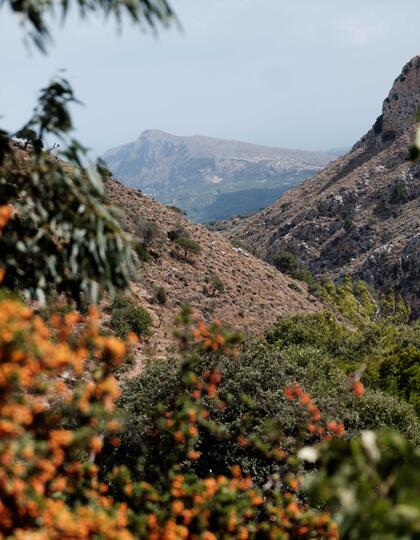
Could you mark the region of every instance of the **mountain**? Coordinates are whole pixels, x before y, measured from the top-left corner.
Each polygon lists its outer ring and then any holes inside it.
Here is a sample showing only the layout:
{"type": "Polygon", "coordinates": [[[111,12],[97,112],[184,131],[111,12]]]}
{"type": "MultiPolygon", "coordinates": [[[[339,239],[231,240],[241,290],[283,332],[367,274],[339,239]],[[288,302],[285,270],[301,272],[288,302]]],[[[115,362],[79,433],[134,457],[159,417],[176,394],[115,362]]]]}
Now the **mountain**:
{"type": "Polygon", "coordinates": [[[136,141],[107,151],[103,158],[113,174],[127,186],[139,189],[163,203],[177,206],[186,211],[191,219],[201,222],[224,219],[242,212],[255,212],[274,201],[278,196],[317,171],[337,156],[333,154],[283,149],[261,146],[248,143],[200,136],[178,136],[156,130],[149,130],[142,133],[136,141]],[[224,207],[224,194],[238,193],[240,205],[230,204],[227,213],[224,207]]]}
{"type": "Polygon", "coordinates": [[[420,310],[420,163],[408,161],[408,150],[413,141],[420,110],[420,56],[416,56],[404,66],[383,104],[382,113],[367,134],[360,139],[348,153],[329,165],[325,169],[281,197],[270,207],[249,218],[234,220],[224,226],[230,239],[240,240],[257,249],[268,259],[281,250],[292,252],[317,276],[325,275],[337,279],[348,273],[363,279],[382,290],[393,288],[404,296],[418,314],[420,310]]]}
{"type": "Polygon", "coordinates": [[[121,223],[128,232],[138,236],[139,226],[143,223],[155,223],[155,237],[149,245],[150,261],[142,263],[138,261],[133,274],[131,288],[133,300],[135,299],[152,314],[154,330],[148,344],[151,354],[162,354],[173,342],[172,330],[174,319],[181,306],[188,303],[203,320],[218,318],[250,334],[261,333],[280,316],[285,314],[314,312],[321,308],[320,302],[308,293],[306,285],[289,278],[265,262],[234,246],[219,233],[208,230],[205,226],[193,223],[177,211],[154,201],[137,190],[133,190],[114,180],[108,179],[105,184],[107,194],[110,201],[121,209],[121,223]],[[169,239],[170,232],[182,227],[191,238],[200,243],[203,252],[187,261],[178,253],[174,242],[169,239]],[[156,301],[156,290],[163,286],[168,300],[163,305],[156,301]],[[224,290],[214,291],[212,283],[215,275],[223,282],[224,290]]]}

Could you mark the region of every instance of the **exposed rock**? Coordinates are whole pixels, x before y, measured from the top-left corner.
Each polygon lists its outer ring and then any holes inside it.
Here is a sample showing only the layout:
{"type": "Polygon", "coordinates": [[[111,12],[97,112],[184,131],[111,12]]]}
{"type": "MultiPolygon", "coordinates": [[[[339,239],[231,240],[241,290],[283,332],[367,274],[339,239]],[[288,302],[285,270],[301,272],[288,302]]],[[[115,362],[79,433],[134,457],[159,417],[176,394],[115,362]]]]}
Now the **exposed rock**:
{"type": "Polygon", "coordinates": [[[420,164],[408,161],[408,149],[413,142],[416,129],[416,115],[420,109],[420,56],[415,56],[403,69],[384,102],[382,114],[368,133],[344,156],[327,166],[324,170],[283,196],[266,210],[248,218],[229,223],[226,233],[229,238],[244,241],[267,257],[282,249],[293,251],[317,276],[326,275],[339,280],[345,273],[360,277],[382,290],[393,288],[410,302],[416,314],[420,314],[420,281],[419,277],[420,257],[420,164]]]}

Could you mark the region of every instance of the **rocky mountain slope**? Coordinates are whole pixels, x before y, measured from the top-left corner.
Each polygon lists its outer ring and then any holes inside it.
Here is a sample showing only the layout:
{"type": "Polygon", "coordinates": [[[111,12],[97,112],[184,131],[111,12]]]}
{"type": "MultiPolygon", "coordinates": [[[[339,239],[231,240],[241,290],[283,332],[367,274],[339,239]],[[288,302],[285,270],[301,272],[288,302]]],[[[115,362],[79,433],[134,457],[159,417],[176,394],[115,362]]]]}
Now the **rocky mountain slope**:
{"type": "Polygon", "coordinates": [[[218,318],[248,333],[258,334],[283,314],[316,311],[321,307],[318,301],[307,292],[306,285],[285,276],[268,264],[235,247],[219,233],[210,231],[202,225],[193,224],[178,212],[155,202],[140,192],[126,187],[114,180],[106,180],[106,191],[111,202],[121,208],[122,214],[121,220],[125,228],[134,235],[138,235],[139,226],[145,222],[156,224],[155,236],[148,246],[150,262],[137,262],[137,267],[132,279],[132,291],[142,306],[147,308],[153,319],[153,334],[148,344],[151,353],[158,354],[164,352],[167,346],[173,344],[172,331],[174,319],[181,305],[188,304],[205,320],[218,318]],[[182,253],[177,251],[176,244],[168,238],[168,233],[181,226],[191,238],[200,243],[202,250],[201,254],[192,256],[185,260],[182,253]],[[156,292],[159,287],[164,287],[167,299],[163,305],[156,300],[156,292]],[[215,275],[220,279],[224,287],[222,291],[213,291],[213,282],[215,275]]]}
{"type": "Polygon", "coordinates": [[[243,211],[254,212],[264,206],[265,200],[258,197],[258,192],[252,191],[257,188],[268,190],[265,194],[270,204],[282,193],[317,171],[335,158],[333,154],[295,150],[287,150],[201,136],[180,137],[156,130],[151,130],[143,132],[136,141],[110,150],[102,157],[115,176],[128,186],[140,189],[149,195],[166,204],[175,205],[186,211],[191,219],[202,222],[230,217],[243,211]],[[237,209],[234,205],[226,215],[224,202],[218,198],[225,193],[240,192],[241,202],[237,209]]]}
{"type": "Polygon", "coordinates": [[[282,250],[293,252],[316,275],[326,275],[336,278],[349,274],[359,277],[383,290],[393,287],[409,301],[418,314],[420,310],[420,163],[408,161],[408,148],[412,144],[420,110],[420,56],[416,56],[405,65],[384,102],[382,113],[370,131],[358,141],[349,153],[332,163],[319,173],[284,195],[270,207],[247,219],[236,219],[229,223],[228,238],[241,240],[256,248],[267,258],[282,250]]]}

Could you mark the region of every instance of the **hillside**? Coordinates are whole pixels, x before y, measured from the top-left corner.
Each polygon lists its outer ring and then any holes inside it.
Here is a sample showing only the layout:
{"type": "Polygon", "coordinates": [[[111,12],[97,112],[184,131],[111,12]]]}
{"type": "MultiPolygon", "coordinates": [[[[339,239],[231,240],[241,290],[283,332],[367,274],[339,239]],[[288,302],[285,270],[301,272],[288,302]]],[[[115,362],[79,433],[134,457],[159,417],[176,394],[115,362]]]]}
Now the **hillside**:
{"type": "Polygon", "coordinates": [[[333,154],[282,149],[262,146],[236,141],[232,141],[200,136],[182,137],[156,130],[149,130],[142,133],[136,141],[107,151],[102,157],[115,176],[128,186],[143,190],[147,194],[166,204],[175,205],[186,211],[191,219],[203,222],[219,219],[224,219],[240,213],[245,205],[246,211],[254,212],[274,201],[278,196],[317,171],[335,158],[333,154]],[[226,212],[224,208],[223,193],[239,192],[242,203],[237,207],[233,204],[226,212]],[[264,197],[258,197],[256,193],[248,190],[250,189],[268,190],[264,197]]]}
{"type": "Polygon", "coordinates": [[[127,230],[135,235],[140,222],[146,221],[157,223],[159,234],[148,247],[151,257],[149,262],[138,263],[132,282],[132,290],[142,305],[149,310],[153,318],[154,333],[149,343],[150,353],[161,353],[173,342],[171,332],[175,315],[182,304],[189,304],[204,319],[218,318],[246,332],[258,334],[281,315],[292,313],[313,312],[320,308],[318,301],[308,293],[304,285],[282,274],[268,264],[231,245],[221,234],[209,231],[204,226],[193,224],[180,213],[154,201],[140,192],[126,187],[114,180],[108,180],[105,185],[109,199],[123,210],[121,220],[127,230]],[[186,261],[176,251],[175,243],[168,239],[168,232],[183,226],[192,238],[201,244],[202,253],[186,261]],[[224,285],[224,291],[213,293],[211,289],[211,277],[218,275],[224,285]],[[163,286],[168,298],[164,306],[155,301],[157,288],[163,286]]]}
{"type": "Polygon", "coordinates": [[[382,114],[369,132],[356,143],[349,153],[333,162],[320,172],[280,198],[270,207],[246,219],[236,219],[230,222],[226,233],[229,238],[243,241],[257,249],[268,259],[278,252],[284,250],[294,253],[314,274],[339,278],[346,274],[357,276],[383,290],[393,287],[407,299],[418,314],[420,307],[420,164],[408,161],[408,148],[413,142],[420,105],[420,56],[416,56],[405,65],[383,104],[382,114]]]}

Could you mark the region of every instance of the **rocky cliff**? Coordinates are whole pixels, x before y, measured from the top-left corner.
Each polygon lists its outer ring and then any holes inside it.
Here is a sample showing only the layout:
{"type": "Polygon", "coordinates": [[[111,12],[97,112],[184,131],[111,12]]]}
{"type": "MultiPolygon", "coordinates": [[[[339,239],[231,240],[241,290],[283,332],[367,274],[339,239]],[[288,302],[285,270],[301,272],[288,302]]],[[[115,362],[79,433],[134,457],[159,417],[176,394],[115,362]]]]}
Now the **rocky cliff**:
{"type": "Polygon", "coordinates": [[[201,136],[180,137],[156,130],[150,130],[143,132],[136,141],[108,151],[103,158],[115,176],[128,186],[143,190],[147,194],[166,204],[175,205],[186,211],[191,218],[197,221],[207,221],[229,217],[238,213],[256,211],[262,208],[268,196],[270,205],[279,195],[320,169],[335,157],[327,153],[287,150],[201,136]],[[240,203],[237,207],[233,204],[226,215],[223,194],[238,193],[240,203]]]}
{"type": "Polygon", "coordinates": [[[384,102],[381,116],[376,121],[370,131],[355,144],[351,151],[328,166],[322,171],[281,197],[270,207],[249,218],[232,220],[229,224],[228,238],[241,240],[260,250],[266,259],[282,250],[293,252],[315,275],[326,275],[336,279],[348,274],[361,278],[382,290],[393,288],[404,296],[418,314],[420,309],[420,164],[408,160],[408,150],[413,141],[420,110],[420,56],[416,56],[405,65],[384,102]]]}

